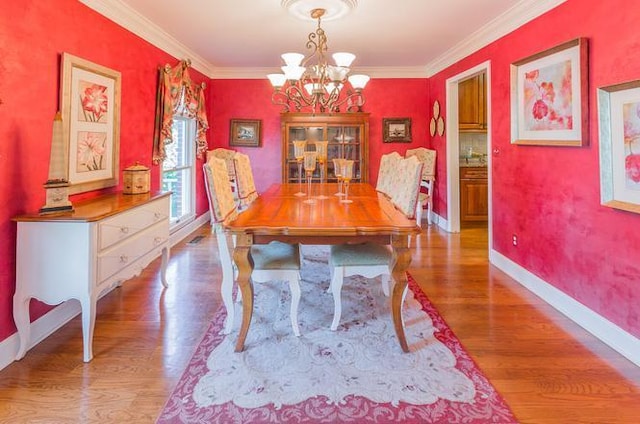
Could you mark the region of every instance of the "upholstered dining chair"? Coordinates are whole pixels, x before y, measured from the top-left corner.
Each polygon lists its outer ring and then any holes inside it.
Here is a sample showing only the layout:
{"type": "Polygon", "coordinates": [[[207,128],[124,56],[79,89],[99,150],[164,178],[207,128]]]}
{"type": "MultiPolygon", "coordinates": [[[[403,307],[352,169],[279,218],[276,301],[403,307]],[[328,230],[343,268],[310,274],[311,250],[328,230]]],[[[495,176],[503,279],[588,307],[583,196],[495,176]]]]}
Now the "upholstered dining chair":
{"type": "Polygon", "coordinates": [[[376,186],[376,190],[390,197],[394,190],[393,181],[395,173],[398,164],[403,157],[397,152],[394,151],[388,154],[383,154],[380,160],[380,164],[376,186]]]}
{"type": "MultiPolygon", "coordinates": [[[[369,243],[361,244],[344,244],[331,246],[329,263],[331,274],[330,290],[334,300],[334,313],[331,330],[335,331],[339,324],[341,316],[341,292],[345,277],[359,275],[368,278],[374,278],[380,276],[382,280],[382,286],[385,296],[389,296],[392,261],[392,251],[389,246],[369,243]]],[[[391,197],[392,204],[409,218],[413,218],[415,214],[421,178],[422,164],[416,157],[400,158],[393,173],[392,183],[395,190],[391,197]]]]}
{"type": "MultiPolygon", "coordinates": [[[[239,213],[232,194],[225,161],[211,156],[203,166],[206,190],[209,203],[212,231],[216,236],[222,270],[222,277],[221,294],[227,313],[224,331],[228,335],[232,330],[234,321],[235,309],[233,298],[233,288],[236,275],[234,269],[231,250],[234,245],[233,237],[229,236],[224,230],[223,225],[227,222],[233,220],[239,213]]],[[[263,282],[275,280],[288,280],[291,294],[290,317],[293,332],[296,336],[300,335],[297,316],[297,312],[300,299],[300,268],[301,264],[299,246],[278,242],[273,242],[266,245],[254,245],[251,249],[254,266],[251,278],[255,282],[263,282]]]]}
{"type": "Polygon", "coordinates": [[[425,190],[425,192],[420,192],[418,205],[417,203],[416,220],[420,226],[423,208],[427,205],[427,221],[430,226],[432,223],[432,206],[433,192],[435,181],[435,173],[436,157],[437,151],[420,147],[421,148],[409,149],[406,152],[406,157],[415,156],[423,163],[423,167],[421,185],[425,190]]]}
{"type": "Polygon", "coordinates": [[[235,170],[234,161],[235,156],[238,152],[234,150],[223,148],[214,148],[216,149],[206,151],[206,161],[208,161],[211,157],[215,157],[224,160],[226,164],[228,172],[228,177],[231,184],[233,194],[235,202],[239,202],[238,193],[235,170]]]}
{"type": "Polygon", "coordinates": [[[235,171],[236,184],[238,195],[238,206],[240,210],[246,209],[258,196],[255,184],[249,156],[239,152],[234,155],[233,164],[235,171]]]}

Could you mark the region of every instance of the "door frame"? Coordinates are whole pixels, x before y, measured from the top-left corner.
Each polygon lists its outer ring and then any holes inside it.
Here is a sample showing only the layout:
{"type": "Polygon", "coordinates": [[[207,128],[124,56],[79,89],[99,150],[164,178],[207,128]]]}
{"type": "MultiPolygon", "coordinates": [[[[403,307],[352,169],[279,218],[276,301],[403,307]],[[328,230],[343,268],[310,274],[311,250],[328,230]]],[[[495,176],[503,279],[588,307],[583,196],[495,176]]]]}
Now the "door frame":
{"type": "Polygon", "coordinates": [[[451,77],[446,80],[446,116],[448,117],[446,125],[446,140],[447,192],[447,212],[446,231],[455,233],[460,232],[460,194],[459,151],[458,108],[458,86],[459,82],[483,71],[486,71],[486,88],[485,105],[487,116],[487,156],[488,178],[488,219],[489,249],[492,249],[492,160],[491,125],[491,61],[486,61],[451,77]]]}

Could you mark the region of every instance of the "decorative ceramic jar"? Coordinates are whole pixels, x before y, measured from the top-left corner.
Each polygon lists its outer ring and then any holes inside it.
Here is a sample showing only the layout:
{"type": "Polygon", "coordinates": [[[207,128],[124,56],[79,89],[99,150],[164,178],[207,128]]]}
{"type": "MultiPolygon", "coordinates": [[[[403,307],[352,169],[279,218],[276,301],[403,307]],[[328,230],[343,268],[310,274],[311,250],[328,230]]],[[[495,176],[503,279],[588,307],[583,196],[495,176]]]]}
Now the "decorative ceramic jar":
{"type": "Polygon", "coordinates": [[[123,170],[123,194],[137,194],[148,193],[150,190],[150,169],[136,162],[136,164],[123,170]]]}

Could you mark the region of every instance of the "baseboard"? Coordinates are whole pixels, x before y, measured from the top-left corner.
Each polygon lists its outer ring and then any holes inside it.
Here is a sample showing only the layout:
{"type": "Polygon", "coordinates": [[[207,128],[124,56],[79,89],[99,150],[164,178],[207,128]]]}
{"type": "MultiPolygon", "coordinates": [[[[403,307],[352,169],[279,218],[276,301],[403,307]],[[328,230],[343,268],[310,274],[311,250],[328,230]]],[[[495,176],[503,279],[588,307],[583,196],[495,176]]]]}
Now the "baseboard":
{"type": "Polygon", "coordinates": [[[491,250],[489,256],[490,262],[513,278],[520,284],[603,342],[638,366],[640,366],[640,340],[574,299],[494,250],[491,250]]]}
{"type": "MultiPolygon", "coordinates": [[[[28,350],[52,334],[64,325],[81,313],[80,302],[71,300],[62,303],[36,320],[31,323],[31,330],[30,339],[28,350]]],[[[4,340],[0,342],[0,371],[14,361],[19,347],[19,337],[16,332],[4,340]]],[[[198,228],[209,221],[209,213],[207,212],[170,235],[170,245],[173,246],[181,241],[198,228]]],[[[101,297],[111,291],[109,290],[100,296],[101,297]]],[[[78,355],[82,355],[81,351],[78,355]]]]}

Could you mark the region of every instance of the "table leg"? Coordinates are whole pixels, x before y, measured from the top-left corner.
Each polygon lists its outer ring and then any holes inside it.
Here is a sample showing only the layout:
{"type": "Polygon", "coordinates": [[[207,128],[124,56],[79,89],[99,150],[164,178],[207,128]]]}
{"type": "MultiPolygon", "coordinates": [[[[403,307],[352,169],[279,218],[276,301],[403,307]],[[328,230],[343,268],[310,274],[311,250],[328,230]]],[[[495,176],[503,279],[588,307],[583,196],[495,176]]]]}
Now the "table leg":
{"type": "Polygon", "coordinates": [[[251,246],[253,242],[253,237],[249,234],[238,234],[233,254],[234,260],[238,269],[238,276],[237,281],[242,297],[242,322],[235,349],[235,352],[241,352],[244,348],[244,344],[249,328],[252,316],[254,297],[253,288],[251,280],[251,276],[254,264],[251,255],[251,246]]]}
{"type": "Polygon", "coordinates": [[[409,352],[404,330],[404,325],[402,317],[402,312],[403,294],[408,283],[406,271],[411,262],[411,253],[408,247],[408,236],[404,235],[392,235],[393,260],[392,277],[395,282],[392,295],[391,304],[391,311],[396,334],[400,343],[401,347],[404,352],[409,352]]]}

